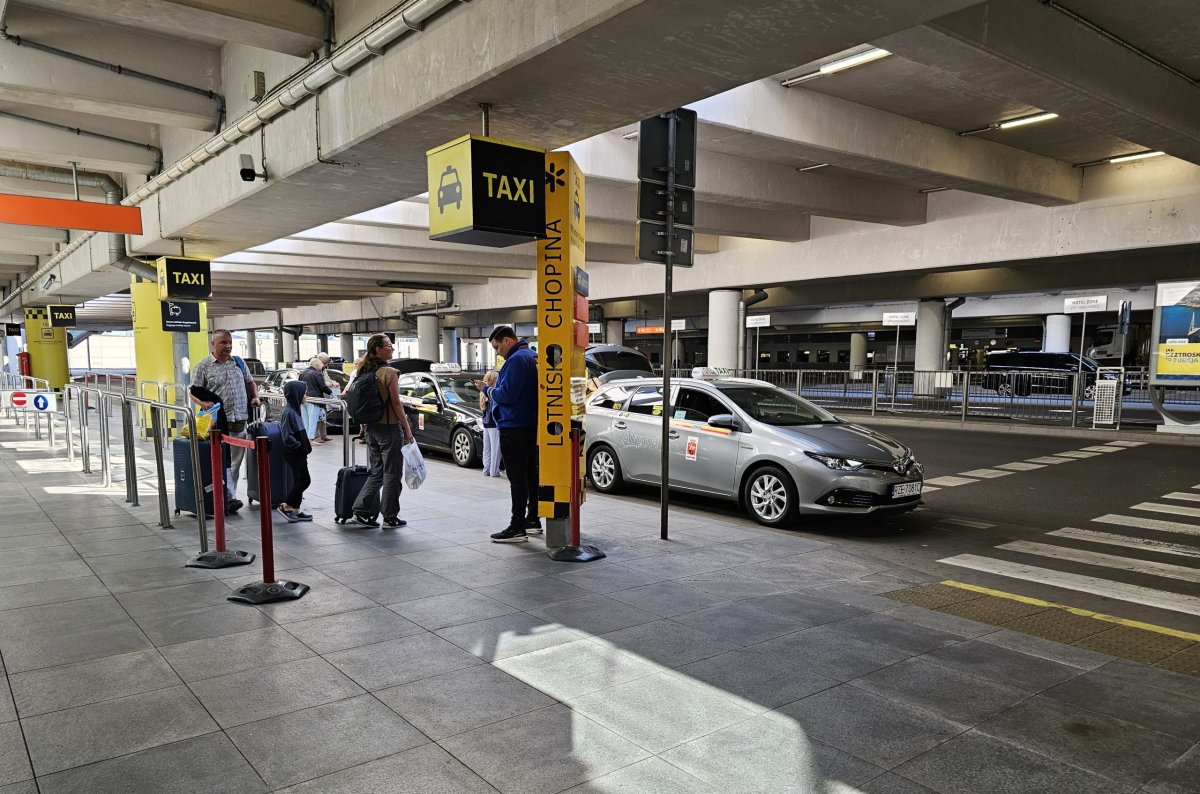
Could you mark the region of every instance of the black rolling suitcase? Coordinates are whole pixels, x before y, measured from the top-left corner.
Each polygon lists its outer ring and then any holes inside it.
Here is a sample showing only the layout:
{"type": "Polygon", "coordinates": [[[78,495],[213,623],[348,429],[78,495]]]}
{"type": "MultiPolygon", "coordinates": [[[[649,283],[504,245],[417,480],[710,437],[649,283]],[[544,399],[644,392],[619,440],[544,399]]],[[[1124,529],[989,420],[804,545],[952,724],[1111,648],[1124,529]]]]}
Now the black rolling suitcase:
{"type": "Polygon", "coordinates": [[[353,506],[369,475],[369,467],[358,465],[339,469],[337,477],[335,493],[335,523],[344,524],[350,521],[353,516],[353,506]]]}
{"type": "MultiPolygon", "coordinates": [[[[191,453],[191,440],[186,438],[178,438],[173,441],[173,461],[175,496],[175,513],[186,512],[196,514],[195,481],[191,453]]],[[[211,459],[211,448],[210,441],[200,441],[199,450],[200,465],[204,490],[206,516],[212,517],[213,513],[211,459]]]]}
{"type": "MultiPolygon", "coordinates": [[[[280,422],[270,421],[258,423],[256,429],[259,434],[266,435],[270,443],[269,459],[271,508],[276,507],[286,501],[286,497],[293,484],[292,470],[286,463],[283,456],[283,447],[280,422]]],[[[247,497],[249,502],[260,501],[257,456],[255,450],[248,450],[244,460],[247,477],[247,497]]]]}

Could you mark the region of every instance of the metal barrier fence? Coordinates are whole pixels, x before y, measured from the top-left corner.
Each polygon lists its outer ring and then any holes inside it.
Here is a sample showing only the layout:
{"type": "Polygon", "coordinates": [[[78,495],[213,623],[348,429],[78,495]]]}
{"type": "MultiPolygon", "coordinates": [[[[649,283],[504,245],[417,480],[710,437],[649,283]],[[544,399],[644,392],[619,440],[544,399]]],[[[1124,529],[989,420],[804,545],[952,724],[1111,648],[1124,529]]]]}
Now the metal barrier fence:
{"type": "MultiPolygon", "coordinates": [[[[1183,412],[1200,412],[1200,389],[1150,387],[1139,372],[1131,385],[1119,368],[1102,368],[1094,374],[1051,371],[1010,372],[978,370],[915,371],[889,368],[882,370],[749,369],[728,371],[729,376],[762,380],[797,394],[817,404],[835,411],[862,411],[877,414],[953,416],[962,419],[991,419],[1035,423],[1080,425],[1108,421],[1096,416],[1094,396],[1096,380],[1126,384],[1117,393],[1111,424],[1120,425],[1123,410],[1132,405],[1146,411],[1151,411],[1150,388],[1162,404],[1183,412]]],[[[690,377],[691,370],[675,370],[675,377],[690,377]]],[[[1101,417],[1109,415],[1107,403],[1101,417]]]]}
{"type": "MultiPolygon", "coordinates": [[[[343,462],[343,466],[348,467],[353,466],[355,462],[355,449],[350,432],[350,416],[344,400],[337,398],[306,398],[306,403],[317,405],[325,408],[340,407],[341,411],[341,427],[343,462]]],[[[261,418],[272,421],[276,421],[281,417],[283,409],[286,405],[286,398],[278,394],[265,394],[259,393],[260,401],[263,405],[263,410],[261,418]]]]}

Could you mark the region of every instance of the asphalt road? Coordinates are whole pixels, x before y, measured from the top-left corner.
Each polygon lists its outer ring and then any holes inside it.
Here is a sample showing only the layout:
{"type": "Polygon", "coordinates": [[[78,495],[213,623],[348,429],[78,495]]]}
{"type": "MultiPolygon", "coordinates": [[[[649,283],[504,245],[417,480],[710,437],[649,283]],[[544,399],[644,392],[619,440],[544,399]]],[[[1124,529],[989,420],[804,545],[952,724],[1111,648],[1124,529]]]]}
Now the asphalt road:
{"type": "MultiPolygon", "coordinates": [[[[1200,487],[1200,447],[1157,443],[1154,434],[1146,432],[1143,446],[1105,445],[1105,435],[1067,436],[966,431],[951,423],[901,426],[878,423],[874,427],[910,445],[925,466],[927,483],[949,475],[965,482],[929,490],[920,509],[894,518],[803,517],[793,531],[941,577],[1192,632],[1200,632],[1200,487]],[[1086,451],[1101,445],[1113,451],[1086,451]],[[1050,458],[1057,462],[1030,462],[1037,458],[1050,458]],[[941,561],[959,557],[961,565],[941,561]],[[1002,464],[1029,470],[1001,469],[1002,464]],[[1016,542],[1016,548],[995,548],[1016,542]]],[[[680,502],[728,514],[737,513],[732,504],[680,496],[680,502]]],[[[657,488],[633,488],[632,493],[649,501],[657,500],[657,488]]]]}

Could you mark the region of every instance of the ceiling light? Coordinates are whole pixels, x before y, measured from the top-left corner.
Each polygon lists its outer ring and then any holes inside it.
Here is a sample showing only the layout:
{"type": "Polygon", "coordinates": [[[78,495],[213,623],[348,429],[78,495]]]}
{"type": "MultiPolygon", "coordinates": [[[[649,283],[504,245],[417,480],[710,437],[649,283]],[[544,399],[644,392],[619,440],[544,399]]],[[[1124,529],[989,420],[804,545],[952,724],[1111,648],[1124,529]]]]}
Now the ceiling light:
{"type": "Polygon", "coordinates": [[[1106,161],[1113,164],[1126,162],[1160,156],[1165,153],[1161,151],[1148,151],[1144,152],[1110,158],[1106,161]]]}
{"type": "Polygon", "coordinates": [[[780,84],[784,87],[789,87],[819,77],[833,74],[889,56],[891,52],[875,47],[831,62],[820,67],[818,71],[813,72],[786,79],[780,84]]]}
{"type": "Polygon", "coordinates": [[[624,134],[621,137],[625,140],[630,140],[638,138],[638,132],[637,130],[624,134]]]}
{"type": "Polygon", "coordinates": [[[931,187],[929,188],[920,189],[918,193],[925,194],[949,190],[951,188],[945,187],[931,187]]]}
{"type": "Polygon", "coordinates": [[[996,127],[1002,130],[1050,120],[1058,118],[1058,114],[1050,112],[1044,112],[1024,117],[1013,119],[1007,121],[999,122],[996,127]]]}
{"type": "Polygon", "coordinates": [[[818,164],[801,167],[797,167],[795,171],[802,172],[810,171],[826,167],[830,164],[827,163],[818,164]]]}

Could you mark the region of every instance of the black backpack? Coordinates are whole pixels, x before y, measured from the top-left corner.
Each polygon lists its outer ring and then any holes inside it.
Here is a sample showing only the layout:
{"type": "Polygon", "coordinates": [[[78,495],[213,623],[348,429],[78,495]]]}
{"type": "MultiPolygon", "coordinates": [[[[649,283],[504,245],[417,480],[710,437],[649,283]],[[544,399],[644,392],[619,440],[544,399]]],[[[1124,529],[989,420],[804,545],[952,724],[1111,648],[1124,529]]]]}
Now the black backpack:
{"type": "Polygon", "coordinates": [[[351,417],[360,424],[371,424],[380,422],[384,416],[386,405],[379,392],[377,377],[375,371],[357,376],[345,396],[346,407],[351,417]]]}

